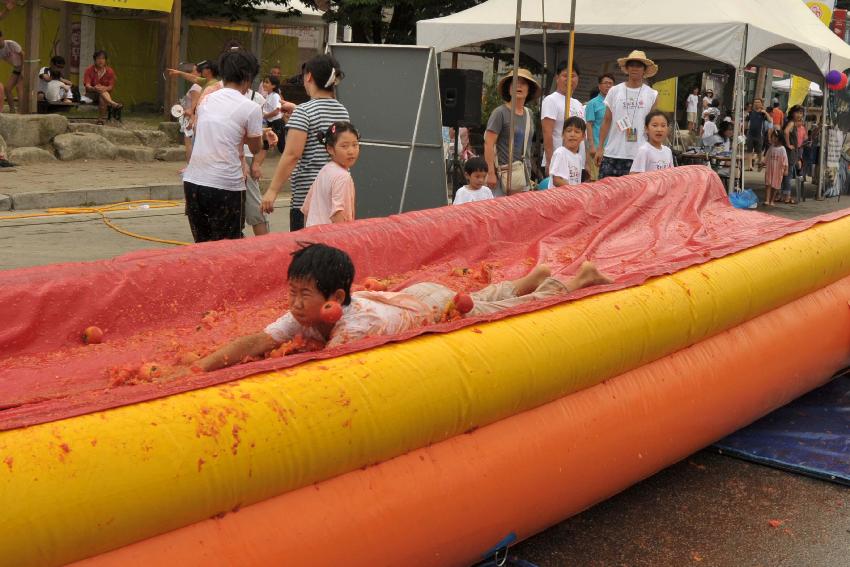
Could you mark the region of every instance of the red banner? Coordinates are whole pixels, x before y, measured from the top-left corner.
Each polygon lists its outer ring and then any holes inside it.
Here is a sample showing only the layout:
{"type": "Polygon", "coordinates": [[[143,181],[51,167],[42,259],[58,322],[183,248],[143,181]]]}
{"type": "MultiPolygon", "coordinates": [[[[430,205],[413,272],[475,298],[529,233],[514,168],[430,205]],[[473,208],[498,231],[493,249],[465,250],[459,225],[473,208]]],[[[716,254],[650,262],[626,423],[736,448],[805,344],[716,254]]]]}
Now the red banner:
{"type": "Polygon", "coordinates": [[[843,40],[845,40],[846,29],[847,25],[847,9],[835,9],[833,13],[832,29],[837,36],[843,40]]]}

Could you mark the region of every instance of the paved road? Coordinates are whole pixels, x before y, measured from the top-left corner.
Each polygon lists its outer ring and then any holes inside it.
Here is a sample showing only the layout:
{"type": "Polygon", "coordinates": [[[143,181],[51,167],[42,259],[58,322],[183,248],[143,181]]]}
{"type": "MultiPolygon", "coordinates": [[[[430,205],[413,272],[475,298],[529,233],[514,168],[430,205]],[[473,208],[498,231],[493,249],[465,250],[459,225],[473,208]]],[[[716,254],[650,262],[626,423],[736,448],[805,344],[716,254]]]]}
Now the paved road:
{"type": "MultiPolygon", "coordinates": [[[[9,269],[63,262],[75,262],[110,258],[127,252],[155,248],[172,248],[173,245],[155,243],[126,236],[106,226],[98,215],[92,214],[16,219],[16,215],[34,213],[39,211],[17,211],[0,215],[0,269],[9,269]]],[[[178,207],[159,209],[139,209],[109,213],[110,220],[122,229],[139,234],[169,240],[192,242],[192,238],[182,204],[178,207]]],[[[288,231],[288,198],[278,200],[276,211],[271,215],[271,231],[288,231]]],[[[251,228],[245,230],[245,235],[251,237],[251,228]]]]}
{"type": "MultiPolygon", "coordinates": [[[[847,567],[850,563],[850,489],[837,485],[818,481],[703,451],[665,470],[626,491],[530,539],[515,548],[516,554],[542,567],[627,566],[631,567],[702,566],[735,567],[744,566],[847,567]],[[783,520],[781,527],[771,527],[768,520],[783,520]]],[[[20,220],[0,220],[0,270],[60,262],[102,259],[138,249],[168,247],[124,236],[106,227],[96,215],[75,216],[20,220]]],[[[181,207],[170,209],[128,211],[109,215],[123,228],[146,235],[178,240],[192,240],[181,207]]],[[[777,208],[779,213],[798,218],[833,210],[839,205],[835,199],[824,202],[777,208]]],[[[283,201],[272,218],[272,230],[287,230],[289,221],[283,201]]],[[[504,466],[510,466],[509,455],[504,466]]]]}

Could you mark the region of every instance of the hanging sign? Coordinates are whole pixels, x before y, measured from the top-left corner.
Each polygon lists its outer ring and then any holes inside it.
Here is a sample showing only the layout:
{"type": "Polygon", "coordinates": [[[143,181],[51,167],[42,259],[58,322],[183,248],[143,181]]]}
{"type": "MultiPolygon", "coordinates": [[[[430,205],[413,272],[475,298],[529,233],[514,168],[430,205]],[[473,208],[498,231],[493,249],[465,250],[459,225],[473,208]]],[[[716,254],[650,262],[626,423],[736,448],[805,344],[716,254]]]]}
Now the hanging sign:
{"type": "Polygon", "coordinates": [[[149,10],[167,12],[171,12],[172,8],[173,0],[64,0],[67,2],[72,2],[80,4],[94,5],[103,7],[132,9],[149,10]]]}

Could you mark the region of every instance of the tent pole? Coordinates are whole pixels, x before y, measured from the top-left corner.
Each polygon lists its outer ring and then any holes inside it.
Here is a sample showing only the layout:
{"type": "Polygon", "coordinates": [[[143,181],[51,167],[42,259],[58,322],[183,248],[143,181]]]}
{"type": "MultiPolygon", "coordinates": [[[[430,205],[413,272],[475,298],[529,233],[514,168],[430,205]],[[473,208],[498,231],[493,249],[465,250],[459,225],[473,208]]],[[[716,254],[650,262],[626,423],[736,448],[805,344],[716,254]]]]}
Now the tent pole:
{"type": "Polygon", "coordinates": [[[543,50],[543,90],[544,96],[548,92],[549,80],[548,58],[547,53],[548,48],[546,20],[545,15],[545,0],[541,0],[541,13],[543,26],[542,30],[543,50]]]}
{"type": "MultiPolygon", "coordinates": [[[[743,105],[743,75],[746,64],[746,60],[748,36],[748,24],[746,24],[744,30],[744,34],[739,64],[735,73],[734,95],[733,99],[734,103],[734,131],[732,141],[732,147],[729,178],[727,190],[730,194],[734,189],[736,180],[738,175],[737,164],[739,141],[739,133],[742,123],[743,105]]],[[[743,156],[742,154],[741,173],[741,189],[744,189],[743,176],[743,156]]]]}
{"type": "Polygon", "coordinates": [[[520,52],[520,26],[521,18],[522,0],[517,0],[517,6],[515,30],[513,73],[511,85],[510,120],[509,132],[510,136],[509,141],[508,164],[507,187],[504,188],[506,196],[512,195],[512,180],[511,169],[513,160],[516,126],[515,97],[518,80],[518,76],[520,52]]]}
{"type": "Polygon", "coordinates": [[[574,56],[575,26],[575,22],[576,0],[571,0],[569,48],[568,55],[568,74],[567,91],[565,103],[565,122],[570,116],[571,99],[573,94],[572,89],[572,83],[574,56]]]}
{"type": "MultiPolygon", "coordinates": [[[[824,200],[824,188],[826,159],[825,159],[828,141],[827,120],[829,91],[825,79],[821,86],[822,90],[822,112],[820,128],[820,148],[818,158],[818,180],[816,200],[824,200]]],[[[828,69],[832,68],[830,53],[828,69]]]]}
{"type": "MultiPolygon", "coordinates": [[[[434,58],[434,47],[429,49],[428,59],[427,58],[416,118],[414,125],[406,169],[404,179],[399,207],[399,214],[403,214],[407,189],[412,166],[412,162],[417,140],[420,121],[422,114],[423,104],[429,77],[431,65],[434,58]]],[[[456,140],[459,135],[459,129],[455,130],[456,140]]]]}

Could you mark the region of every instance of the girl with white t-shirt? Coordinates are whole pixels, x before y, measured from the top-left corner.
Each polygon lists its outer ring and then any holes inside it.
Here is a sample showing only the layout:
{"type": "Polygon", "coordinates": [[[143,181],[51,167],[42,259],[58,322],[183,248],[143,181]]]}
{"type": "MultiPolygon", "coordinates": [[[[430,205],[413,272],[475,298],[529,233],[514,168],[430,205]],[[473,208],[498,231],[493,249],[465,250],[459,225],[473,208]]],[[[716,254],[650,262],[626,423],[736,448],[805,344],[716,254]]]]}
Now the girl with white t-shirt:
{"type": "Polygon", "coordinates": [[[305,218],[305,227],[353,221],[355,217],[355,186],[349,170],[356,162],[359,156],[359,133],[350,122],[339,121],[332,124],[325,132],[318,135],[319,142],[323,144],[331,159],[320,171],[308,192],[301,210],[305,218]]]}
{"type": "Polygon", "coordinates": [[[265,77],[262,83],[262,90],[267,93],[264,104],[262,108],[264,121],[275,133],[278,137],[278,141],[277,146],[279,153],[283,152],[285,140],[285,123],[283,119],[282,105],[283,100],[280,94],[280,81],[278,77],[271,75],[265,77]]]}
{"type": "Polygon", "coordinates": [[[663,144],[669,134],[669,119],[665,113],[657,110],[649,113],[645,120],[645,129],[647,141],[638,150],[631,167],[630,174],[655,171],[675,167],[671,149],[663,144]]]}

